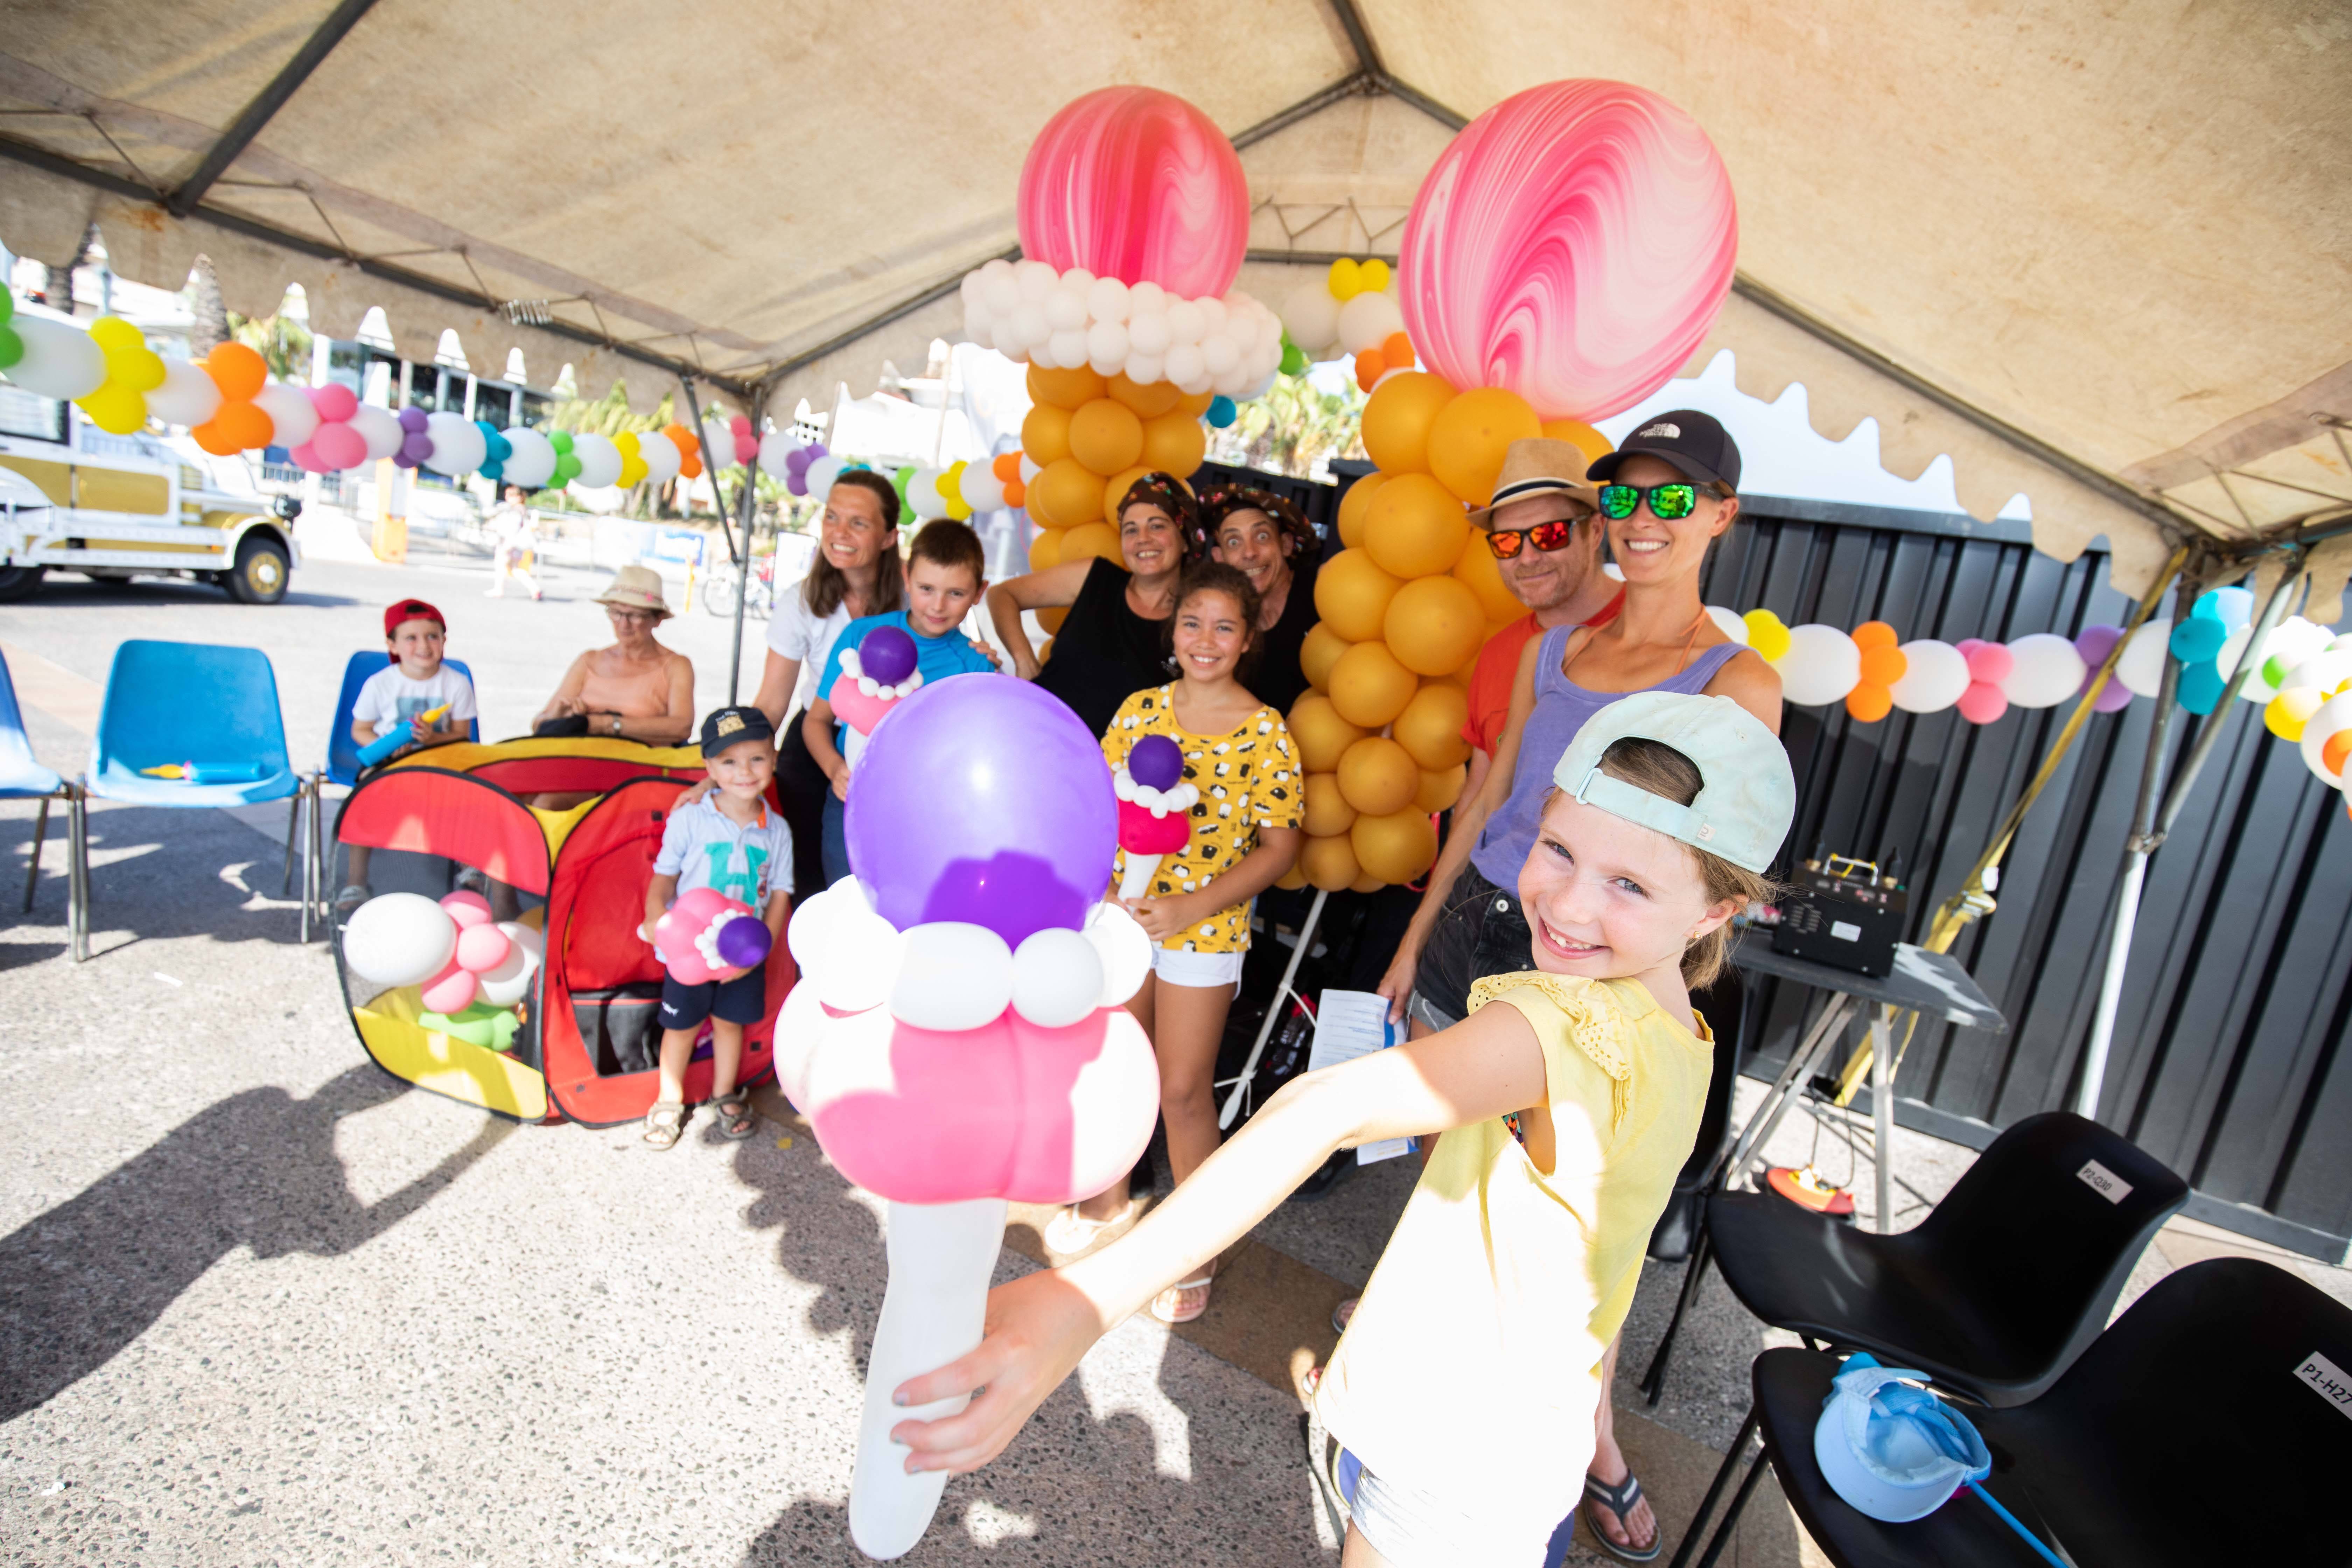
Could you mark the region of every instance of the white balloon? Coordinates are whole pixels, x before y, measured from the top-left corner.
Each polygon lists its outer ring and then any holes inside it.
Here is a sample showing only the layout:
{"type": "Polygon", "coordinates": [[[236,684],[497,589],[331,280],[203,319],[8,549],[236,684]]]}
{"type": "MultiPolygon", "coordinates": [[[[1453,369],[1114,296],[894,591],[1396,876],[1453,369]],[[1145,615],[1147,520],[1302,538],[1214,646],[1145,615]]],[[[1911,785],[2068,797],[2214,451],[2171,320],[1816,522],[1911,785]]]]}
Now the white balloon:
{"type": "Polygon", "coordinates": [[[192,427],[210,421],[222,401],[218,387],[202,368],[186,360],[166,359],[164,383],[144,394],[150,414],[170,424],[192,427]]]}
{"type": "Polygon", "coordinates": [[[472,473],[487,459],[487,442],[479,426],[457,413],[438,412],[428,415],[428,433],[434,450],[422,466],[446,476],[456,477],[472,473]]]}
{"type": "Polygon", "coordinates": [[[518,426],[503,432],[512,449],[502,468],[502,481],[530,489],[544,485],[552,477],[559,456],[545,436],[530,427],[518,426]]]}
{"type": "Polygon", "coordinates": [[[771,477],[782,480],[788,476],[790,469],[789,460],[791,454],[801,447],[802,443],[791,430],[778,429],[766,432],[761,439],[758,458],[760,468],[771,477]]]}
{"type": "Polygon", "coordinates": [[[1021,287],[1012,264],[1000,259],[982,268],[983,282],[981,298],[993,319],[1002,320],[1016,310],[1022,301],[1021,287]]]}
{"type": "Polygon", "coordinates": [[[889,996],[889,1010],[901,1023],[943,1032],[978,1028],[1001,1016],[1013,1000],[1013,954],[1003,938],[987,927],[962,921],[935,921],[912,926],[905,934],[904,959],[889,996]]]}
{"type": "Polygon", "coordinates": [[[977,513],[1001,510],[1005,505],[1002,483],[996,478],[989,462],[974,461],[967,464],[959,479],[959,492],[965,504],[977,513]]]}
{"type": "Polygon", "coordinates": [[[2019,637],[2007,645],[2014,661],[2011,676],[2000,684],[2010,703],[2023,710],[2053,707],[2077,695],[2086,674],[2086,665],[2069,638],[2040,632],[2019,637]]]}
{"type": "Polygon", "coordinates": [[[1077,326],[1053,331],[1049,342],[1055,364],[1061,368],[1075,368],[1088,363],[1088,337],[1085,327],[1077,326]]]}
{"type": "Polygon", "coordinates": [[[908,500],[917,516],[927,521],[943,518],[948,514],[948,502],[940,493],[937,481],[945,470],[934,468],[922,468],[910,478],[908,486],[908,500]]]}
{"type": "Polygon", "coordinates": [[[1164,315],[1173,299],[1157,283],[1147,280],[1129,286],[1129,318],[1130,323],[1136,317],[1148,314],[1164,315]]]}
{"type": "Polygon", "coordinates": [[[1171,348],[1178,345],[1199,344],[1205,331],[1205,322],[1202,312],[1195,300],[1179,298],[1172,300],[1167,310],[1165,318],[1168,325],[1171,348]]]}
{"type": "Polygon", "coordinates": [[[266,384],[253,400],[271,418],[274,433],[272,444],[289,449],[307,443],[320,423],[317,410],[308,396],[298,388],[281,384],[266,384]]]}
{"type": "Polygon", "coordinates": [[[1097,1005],[1106,1007],[1122,1007],[1140,988],[1152,964],[1152,943],[1149,935],[1121,905],[1104,901],[1094,906],[1087,918],[1084,933],[1101,963],[1103,980],[1097,1005]]]}
{"type": "Polygon", "coordinates": [[[1045,314],[1048,324],[1057,331],[1073,328],[1083,329],[1087,323],[1087,300],[1085,293],[1066,285],[1058,288],[1045,303],[1045,314]]]}
{"type": "Polygon", "coordinates": [[[108,374],[103,351],[84,331],[43,318],[19,313],[10,323],[22,343],[23,354],[16,364],[0,373],[16,385],[41,395],[66,400],[83,397],[104,384],[108,374]]]}
{"type": "Polygon", "coordinates": [[[477,975],[481,999],[492,1006],[504,1007],[515,1005],[529,994],[531,979],[541,962],[542,942],[539,932],[517,921],[499,921],[497,928],[509,939],[509,953],[497,964],[477,975]]]}
{"type": "Polygon", "coordinates": [[[2158,692],[2173,624],[2171,616],[2152,618],[2130,637],[2116,664],[2115,678],[2137,697],[2154,698],[2158,692]]]}
{"type": "Polygon", "coordinates": [[[573,435],[573,455],[580,461],[581,470],[574,483],[588,488],[605,488],[617,483],[623,466],[623,457],[615,445],[606,437],[591,431],[573,435]]]}
{"type": "Polygon", "coordinates": [[[833,455],[812,461],[805,471],[805,481],[811,495],[822,497],[827,494],[837,481],[845,466],[845,460],[833,455]]]}
{"type": "Polygon", "coordinates": [[[2291,671],[2281,689],[2306,688],[2329,695],[2347,679],[2352,679],[2352,649],[2340,649],[2329,647],[2302,660],[2291,671]]]}
{"type": "Polygon", "coordinates": [[[1719,629],[1731,640],[1742,646],[1748,646],[1750,639],[1745,619],[1737,612],[1723,606],[1706,605],[1706,613],[1719,629]]]}
{"type": "Polygon", "coordinates": [[[2302,733],[2300,749],[2303,759],[2313,773],[2331,787],[2341,787],[2346,781],[2341,773],[2328,770],[2324,760],[2324,750],[2326,741],[2336,732],[2352,727],[2352,690],[2330,698],[2306,721],[2302,733]]]}
{"type": "Polygon", "coordinates": [[[1203,342],[1224,332],[1228,322],[1228,308],[1223,300],[1213,296],[1205,296],[1192,301],[1194,308],[1200,312],[1203,325],[1202,338],[1203,342]]]}
{"type": "Polygon", "coordinates": [[[1329,294],[1327,279],[1319,276],[1293,291],[1281,309],[1280,320],[1292,342],[1312,356],[1333,344],[1339,334],[1339,302],[1329,294]]]}
{"type": "Polygon", "coordinates": [[[395,416],[378,405],[361,404],[349,422],[363,439],[370,460],[392,457],[399,451],[406,433],[395,416]]]}
{"type": "Polygon", "coordinates": [[[1206,336],[1202,342],[1201,350],[1204,367],[1213,377],[1221,376],[1241,368],[1241,351],[1233,340],[1220,333],[1206,336]]]}
{"type": "Polygon", "coordinates": [[[389,988],[420,984],[440,972],[454,955],[458,931],[453,918],[434,900],[415,893],[396,892],[379,895],[362,904],[353,913],[343,932],[343,962],[356,974],[389,988]]]}
{"type": "Polygon", "coordinates": [[[1021,481],[1024,486],[1034,481],[1037,476],[1042,470],[1042,465],[1037,465],[1025,452],[1022,455],[1019,470],[1021,481]]]}
{"type": "Polygon", "coordinates": [[[1131,350],[1130,333],[1125,324],[1117,321],[1098,320],[1087,330],[1087,359],[1097,374],[1108,376],[1115,374],[1127,360],[1131,350]]]}
{"type": "Polygon", "coordinates": [[[1207,388],[1209,378],[1200,347],[1195,343],[1178,342],[1172,345],[1166,355],[1165,376],[1189,396],[1207,388]]]}
{"type": "Polygon", "coordinates": [[[1010,1004],[1026,1021],[1046,1027],[1060,1027],[1077,1023],[1091,1015],[1098,1005],[1104,981],[1102,958],[1082,932],[1063,928],[1045,928],[1030,934],[1013,952],[1010,1004]]]}
{"type": "Polygon", "coordinates": [[[861,1012],[881,1005],[891,994],[901,970],[906,940],[887,920],[860,909],[841,919],[825,948],[824,964],[808,970],[824,1005],[839,1012],[861,1012]]]}
{"type": "Polygon", "coordinates": [[[735,466],[737,459],[733,432],[728,424],[719,419],[707,419],[703,422],[702,434],[709,463],[721,469],[735,466]]]}
{"type": "Polygon", "coordinates": [[[1022,300],[1042,306],[1059,285],[1059,274],[1049,264],[1032,258],[1025,258],[1014,264],[1014,271],[1022,300]]]}
{"type": "Polygon", "coordinates": [[[1165,353],[1148,353],[1138,350],[1129,354],[1125,369],[1127,376],[1138,385],[1150,385],[1163,379],[1165,373],[1165,353]]]}
{"type": "Polygon", "coordinates": [[[1033,350],[1045,342],[1051,335],[1052,329],[1041,303],[1025,299],[1008,319],[1018,342],[1033,350]]]}
{"type": "Polygon", "coordinates": [[[1784,701],[1801,706],[1817,706],[1842,700],[1860,679],[1860,650],[1848,635],[1834,626],[1815,623],[1790,628],[1790,647],[1773,665],[1782,678],[1784,701]]]}
{"type": "Polygon", "coordinates": [[[1935,713],[1953,707],[1972,681],[1965,657],[1952,645],[1933,639],[1924,639],[1900,645],[1906,660],[1906,673],[1888,689],[1895,707],[1912,713],[1935,713]]]}
{"type": "Polygon", "coordinates": [[[1130,307],[1130,291],[1123,281],[1114,277],[1096,278],[1087,293],[1087,310],[1090,319],[1097,322],[1124,323],[1128,319],[1130,307]]]}
{"type": "Polygon", "coordinates": [[[1337,321],[1339,345],[1349,354],[1381,347],[1391,334],[1404,330],[1401,310],[1393,298],[1384,293],[1364,292],[1353,297],[1339,307],[1337,321]]]}
{"type": "Polygon", "coordinates": [[[682,458],[677,446],[658,429],[639,433],[639,458],[646,465],[648,480],[657,487],[677,478],[680,471],[682,458]]]}

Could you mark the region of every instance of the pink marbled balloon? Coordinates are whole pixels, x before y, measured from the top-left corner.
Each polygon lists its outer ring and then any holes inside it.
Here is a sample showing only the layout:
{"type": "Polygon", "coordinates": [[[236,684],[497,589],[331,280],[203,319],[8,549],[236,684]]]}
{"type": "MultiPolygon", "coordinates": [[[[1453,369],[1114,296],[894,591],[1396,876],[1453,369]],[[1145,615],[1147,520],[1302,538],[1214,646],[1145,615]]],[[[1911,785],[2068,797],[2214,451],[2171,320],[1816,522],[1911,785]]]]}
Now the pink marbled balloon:
{"type": "Polygon", "coordinates": [[[1142,87],[1115,87],[1087,93],[1063,108],[1042,131],[1027,153],[1018,187],[1018,235],[1025,255],[1064,271],[1076,266],[1132,284],[1148,280],[1184,299],[1223,295],[1232,287],[1244,256],[1249,216],[1247,185],[1238,157],[1225,135],[1196,107],[1169,93],[1142,87]]]}
{"type": "Polygon", "coordinates": [[[1498,103],[1456,136],[1423,182],[1403,229],[1400,300],[1411,339],[1430,369],[1459,387],[1502,386],[1524,397],[1542,417],[1597,421],[1633,405],[1669,380],[1703,342],[1733,280],[1738,222],[1729,178],[1712,143],[1692,117],[1654,93],[1620,81],[1570,80],[1531,89],[1498,103]]]}

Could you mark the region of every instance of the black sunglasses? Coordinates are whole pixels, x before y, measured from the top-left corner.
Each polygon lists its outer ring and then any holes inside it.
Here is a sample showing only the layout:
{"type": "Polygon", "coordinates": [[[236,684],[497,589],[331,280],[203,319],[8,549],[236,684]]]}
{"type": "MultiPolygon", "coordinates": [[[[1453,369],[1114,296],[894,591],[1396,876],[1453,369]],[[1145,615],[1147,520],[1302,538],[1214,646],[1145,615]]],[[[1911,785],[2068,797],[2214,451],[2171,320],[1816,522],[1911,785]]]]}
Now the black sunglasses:
{"type": "Polygon", "coordinates": [[[1690,482],[1676,481],[1643,489],[1623,484],[1607,484],[1600,488],[1597,500],[1601,513],[1612,521],[1622,521],[1631,517],[1644,499],[1648,500],[1653,515],[1663,521],[1675,521],[1689,516],[1695,509],[1699,489],[1690,482]]]}
{"type": "Polygon", "coordinates": [[[1525,529],[1491,531],[1486,537],[1489,547],[1495,558],[1506,560],[1517,557],[1527,543],[1532,542],[1538,551],[1551,553],[1565,547],[1572,541],[1580,520],[1561,520],[1537,524],[1525,529]]]}

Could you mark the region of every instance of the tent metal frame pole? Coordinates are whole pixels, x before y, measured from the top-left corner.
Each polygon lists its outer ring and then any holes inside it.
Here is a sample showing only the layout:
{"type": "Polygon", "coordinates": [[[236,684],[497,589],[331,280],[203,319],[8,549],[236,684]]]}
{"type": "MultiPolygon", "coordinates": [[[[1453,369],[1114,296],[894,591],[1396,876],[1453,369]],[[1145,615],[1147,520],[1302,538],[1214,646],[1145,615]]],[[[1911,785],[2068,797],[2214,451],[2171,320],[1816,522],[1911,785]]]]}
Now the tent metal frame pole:
{"type": "MultiPolygon", "coordinates": [[[[714,510],[719,521],[722,537],[728,547],[730,558],[740,571],[745,563],[737,554],[733,534],[727,523],[726,511],[719,489],[719,473],[703,424],[700,408],[688,376],[682,372],[679,375],[680,387],[686,400],[687,409],[702,458],[705,472],[711,479],[714,500],[714,510]]],[[[739,600],[744,585],[739,583],[739,600]]]]}
{"type": "Polygon", "coordinates": [[[1251,1049],[1232,1086],[1232,1090],[1222,1108],[1218,1122],[1221,1130],[1230,1130],[1247,1095],[1254,1073],[1273,1031],[1281,1017],[1285,997],[1297,997],[1292,984],[1299,966],[1312,944],[1314,933],[1328,897],[1328,890],[1318,888],[1299,930],[1289,958],[1251,1049]]]}
{"type": "MultiPolygon", "coordinates": [[[[2164,773],[2163,757],[2177,696],[2180,662],[2168,650],[2126,855],[2091,1036],[2087,1043],[2074,1107],[2077,1115],[2096,1121],[2148,858],[2168,835],[2256,664],[2259,652],[2299,585],[2305,555],[2297,550],[2267,600],[2235,670],[2212,712],[2207,716],[2158,805],[2164,773]]],[[[2179,603],[2194,603],[2190,584],[2183,583],[2179,603]]]]}
{"type": "Polygon", "coordinates": [[[172,195],[165,205],[173,217],[189,217],[205,194],[312,74],[360,19],[372,8],[376,0],[342,0],[270,81],[249,103],[231,126],[215,141],[194,173],[172,195]]]}
{"type": "MultiPolygon", "coordinates": [[[[727,702],[730,707],[738,705],[744,621],[752,572],[752,531],[756,510],[756,481],[759,470],[756,451],[745,467],[741,500],[741,571],[734,610],[727,702]]],[[[766,388],[761,387],[754,394],[751,416],[754,436],[760,435],[767,400],[766,388]]]]}

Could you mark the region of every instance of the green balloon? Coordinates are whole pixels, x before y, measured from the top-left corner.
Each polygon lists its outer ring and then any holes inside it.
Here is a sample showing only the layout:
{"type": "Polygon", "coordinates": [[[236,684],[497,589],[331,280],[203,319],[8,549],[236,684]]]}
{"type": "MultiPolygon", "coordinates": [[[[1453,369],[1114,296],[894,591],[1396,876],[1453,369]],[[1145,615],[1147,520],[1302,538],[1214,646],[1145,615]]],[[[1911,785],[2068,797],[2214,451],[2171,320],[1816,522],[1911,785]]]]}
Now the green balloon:
{"type": "Polygon", "coordinates": [[[10,326],[0,325],[0,371],[15,366],[22,358],[24,352],[22,341],[10,326]]]}
{"type": "Polygon", "coordinates": [[[1311,367],[1306,353],[1294,344],[1286,344],[1278,368],[1283,374],[1295,377],[1304,374],[1311,367]]]}
{"type": "Polygon", "coordinates": [[[570,433],[559,430],[550,434],[549,439],[551,446],[560,454],[570,454],[573,448],[573,439],[570,433]]]}
{"type": "Polygon", "coordinates": [[[567,483],[582,472],[582,464],[577,456],[567,453],[559,458],[554,472],[558,484],[567,483]]]}
{"type": "Polygon", "coordinates": [[[6,289],[0,289],[0,323],[4,323],[12,319],[14,310],[13,296],[6,289]]]}

